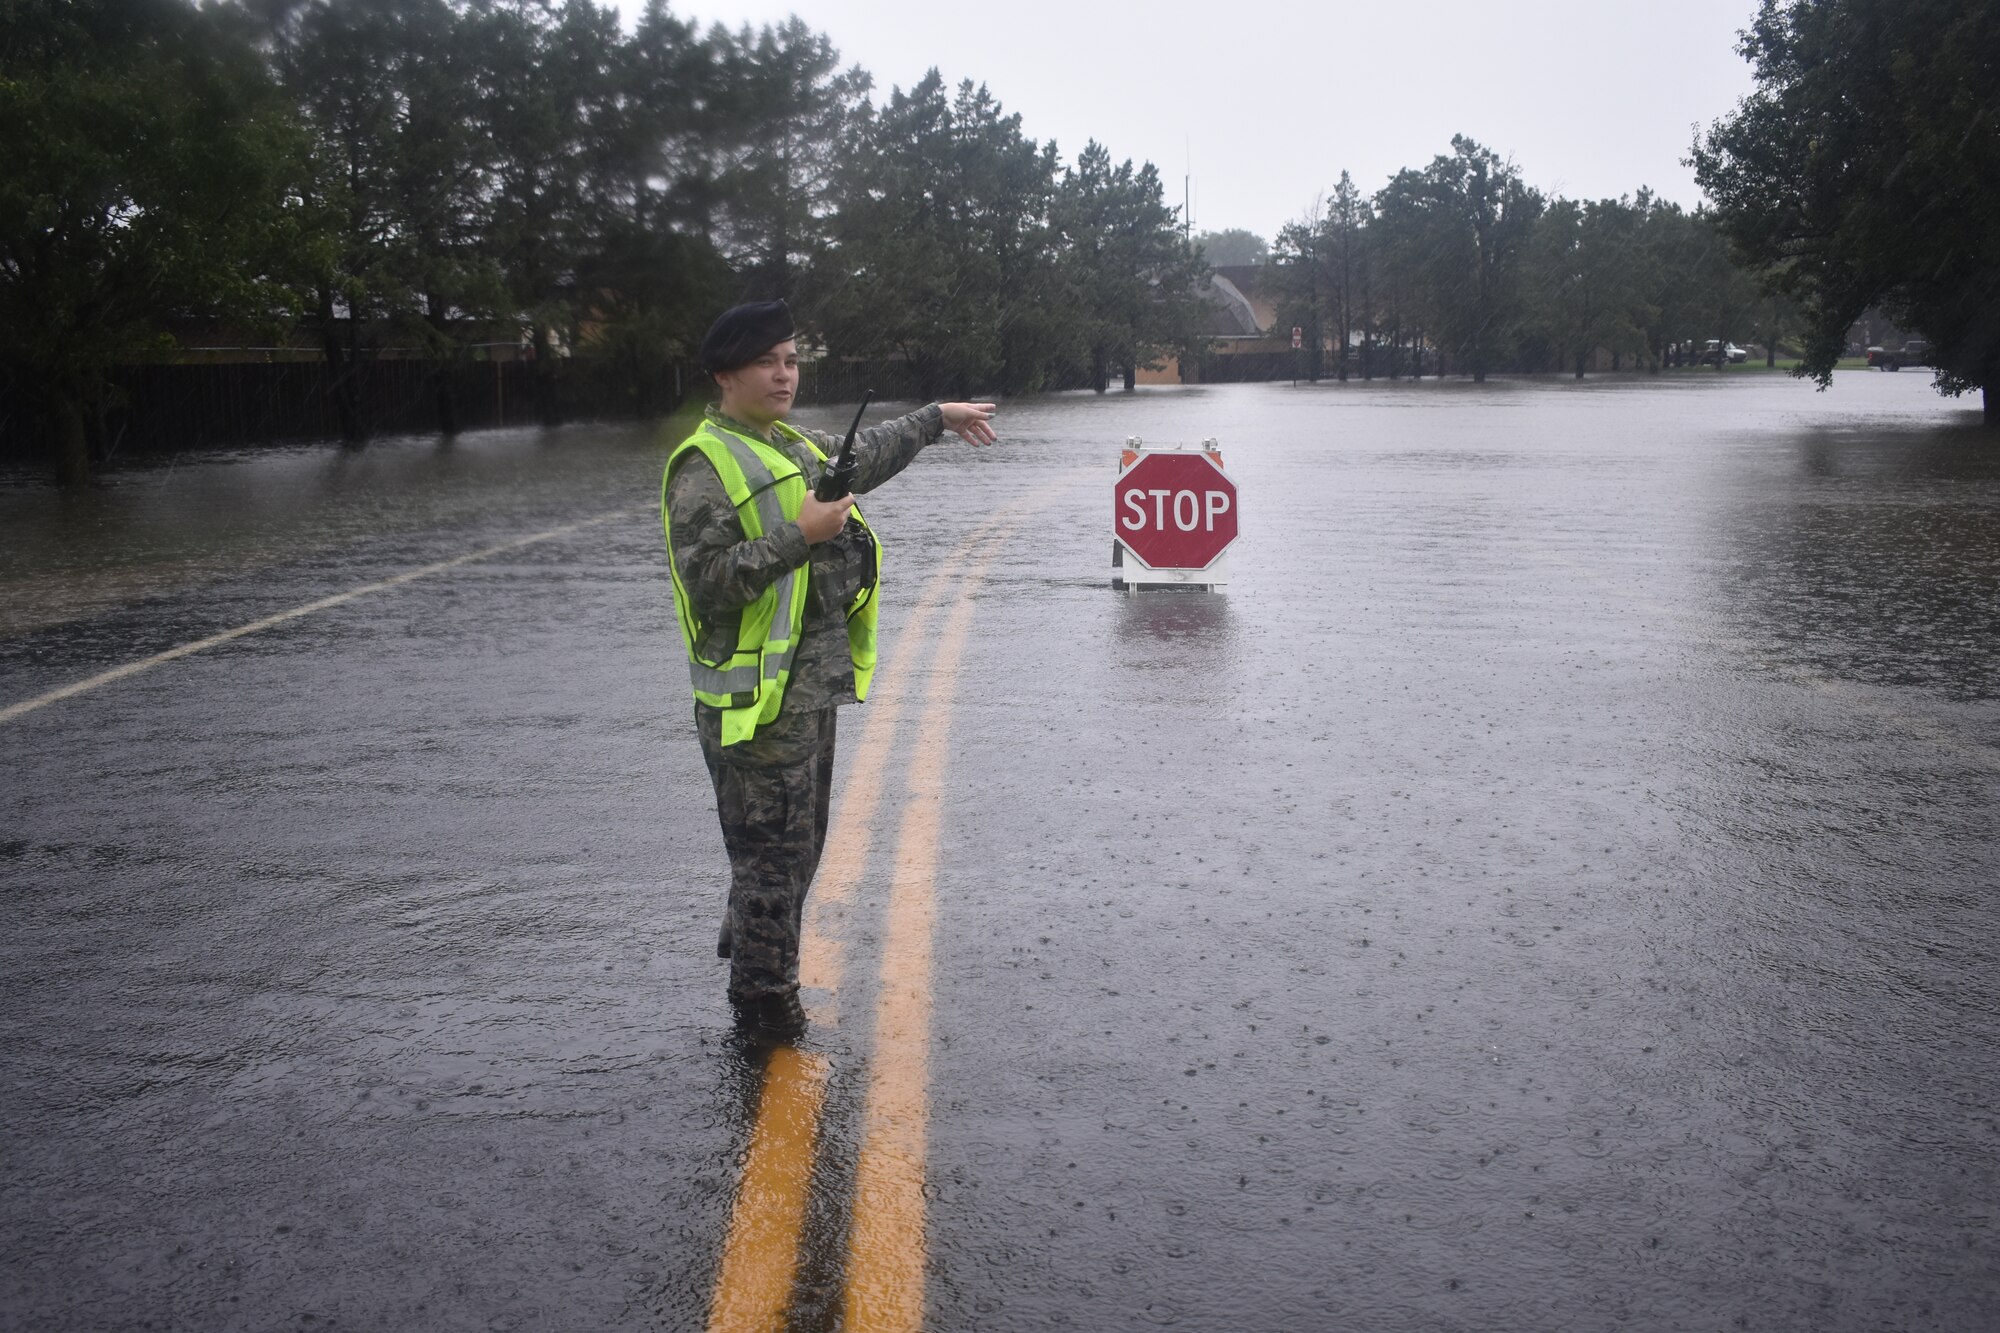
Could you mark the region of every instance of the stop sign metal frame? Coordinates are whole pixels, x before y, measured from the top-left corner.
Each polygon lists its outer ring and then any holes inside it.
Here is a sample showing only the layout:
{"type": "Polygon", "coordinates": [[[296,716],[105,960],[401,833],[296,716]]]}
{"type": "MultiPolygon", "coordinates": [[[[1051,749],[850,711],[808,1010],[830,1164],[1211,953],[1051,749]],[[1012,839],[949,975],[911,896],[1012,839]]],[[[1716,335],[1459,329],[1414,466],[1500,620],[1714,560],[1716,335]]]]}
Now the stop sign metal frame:
{"type": "MultiPolygon", "coordinates": [[[[1227,550],[1238,534],[1238,494],[1234,480],[1228,476],[1215,439],[1205,439],[1198,450],[1186,448],[1147,449],[1137,437],[1129,439],[1121,455],[1119,478],[1113,489],[1113,589],[1130,591],[1163,587],[1197,590],[1217,590],[1228,581],[1227,550]],[[1195,521],[1211,524],[1225,511],[1230,534],[1207,564],[1200,567],[1152,565],[1124,540],[1119,518],[1121,499],[1129,489],[1124,483],[1141,466],[1154,457],[1186,459],[1214,469],[1221,486],[1204,489],[1199,503],[1214,507],[1213,494],[1226,495],[1226,509],[1210,512],[1197,508],[1195,521]]],[[[1155,509],[1164,513],[1165,495],[1154,496],[1155,509]]],[[[1175,524],[1185,531],[1189,530],[1176,509],[1175,524]]],[[[1174,497],[1177,502],[1185,496],[1184,491],[1174,497]]]]}

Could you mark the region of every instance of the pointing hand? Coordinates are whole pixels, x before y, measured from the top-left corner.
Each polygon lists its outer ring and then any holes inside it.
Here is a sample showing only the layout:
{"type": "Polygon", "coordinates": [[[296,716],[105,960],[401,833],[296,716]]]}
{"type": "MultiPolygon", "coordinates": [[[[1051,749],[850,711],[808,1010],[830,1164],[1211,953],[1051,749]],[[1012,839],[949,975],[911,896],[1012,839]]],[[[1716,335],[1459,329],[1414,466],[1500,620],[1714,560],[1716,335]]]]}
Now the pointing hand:
{"type": "Polygon", "coordinates": [[[977,403],[940,403],[945,427],[957,434],[968,443],[978,446],[992,445],[998,438],[989,423],[996,411],[996,404],[989,402],[977,403]]]}

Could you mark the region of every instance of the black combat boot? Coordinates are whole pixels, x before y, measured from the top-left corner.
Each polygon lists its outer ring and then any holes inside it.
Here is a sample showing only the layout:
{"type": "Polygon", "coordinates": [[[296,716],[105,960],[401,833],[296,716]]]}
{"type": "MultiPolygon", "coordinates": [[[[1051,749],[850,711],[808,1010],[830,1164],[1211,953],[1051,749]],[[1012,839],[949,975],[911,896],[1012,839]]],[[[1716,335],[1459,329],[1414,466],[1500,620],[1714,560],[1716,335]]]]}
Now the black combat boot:
{"type": "Polygon", "coordinates": [[[804,1036],[807,1028],[807,1019],[795,990],[749,998],[731,997],[738,1031],[752,1040],[791,1043],[804,1036]]]}

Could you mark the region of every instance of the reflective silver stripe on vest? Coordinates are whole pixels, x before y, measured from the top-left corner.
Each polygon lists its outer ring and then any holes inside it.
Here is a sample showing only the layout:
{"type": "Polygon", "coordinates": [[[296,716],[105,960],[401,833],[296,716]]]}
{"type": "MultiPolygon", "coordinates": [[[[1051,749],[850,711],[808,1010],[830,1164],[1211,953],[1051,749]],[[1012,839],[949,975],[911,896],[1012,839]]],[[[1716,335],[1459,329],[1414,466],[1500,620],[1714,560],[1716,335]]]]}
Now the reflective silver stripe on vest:
{"type": "MultiPolygon", "coordinates": [[[[749,483],[759,519],[766,535],[788,521],[775,491],[778,480],[759,455],[743,441],[709,423],[703,423],[709,434],[724,444],[749,483]]],[[[772,622],[773,631],[783,634],[788,644],[781,653],[764,655],[762,674],[764,680],[775,683],[781,674],[789,670],[799,644],[793,629],[793,615],[801,581],[800,571],[794,568],[776,582],[777,603],[772,622]]],[[[759,666],[752,664],[723,670],[690,661],[695,688],[717,695],[754,694],[759,688],[759,666]]]]}
{"type": "Polygon", "coordinates": [[[758,687],[758,666],[752,663],[729,669],[720,669],[690,659],[690,671],[693,687],[703,693],[719,696],[732,696],[738,694],[754,694],[758,687]]]}

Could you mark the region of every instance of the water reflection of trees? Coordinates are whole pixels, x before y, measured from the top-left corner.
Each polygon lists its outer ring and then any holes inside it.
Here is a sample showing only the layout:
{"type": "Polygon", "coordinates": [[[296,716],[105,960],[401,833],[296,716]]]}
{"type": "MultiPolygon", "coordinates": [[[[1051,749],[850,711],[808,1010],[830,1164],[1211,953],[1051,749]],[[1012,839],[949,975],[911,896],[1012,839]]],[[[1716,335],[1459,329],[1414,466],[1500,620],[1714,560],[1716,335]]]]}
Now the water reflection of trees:
{"type": "Polygon", "coordinates": [[[1796,441],[1797,484],[1781,495],[1746,502],[1733,511],[1723,611],[1746,636],[1782,661],[1842,680],[1881,686],[1916,686],[1959,700],[2000,698],[2000,459],[1966,432],[1889,434],[1813,433],[1796,441]]]}

